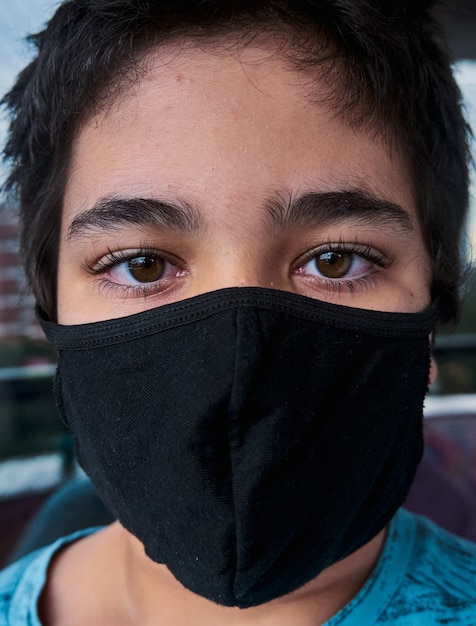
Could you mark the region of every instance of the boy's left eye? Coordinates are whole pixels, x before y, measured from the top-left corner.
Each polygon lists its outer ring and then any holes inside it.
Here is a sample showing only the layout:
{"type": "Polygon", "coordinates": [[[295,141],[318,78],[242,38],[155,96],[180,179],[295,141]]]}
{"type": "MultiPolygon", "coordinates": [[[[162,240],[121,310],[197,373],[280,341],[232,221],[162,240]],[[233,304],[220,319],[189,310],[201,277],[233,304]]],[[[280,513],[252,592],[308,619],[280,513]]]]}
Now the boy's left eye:
{"type": "Polygon", "coordinates": [[[369,259],[352,252],[346,251],[336,251],[328,250],[328,251],[317,254],[300,267],[299,274],[322,277],[328,279],[356,279],[368,273],[371,269],[375,262],[369,259]]]}
{"type": "Polygon", "coordinates": [[[342,278],[345,276],[352,266],[352,255],[347,253],[337,252],[324,252],[313,258],[306,266],[312,266],[307,269],[311,270],[315,268],[319,273],[327,278],[342,278]]]}

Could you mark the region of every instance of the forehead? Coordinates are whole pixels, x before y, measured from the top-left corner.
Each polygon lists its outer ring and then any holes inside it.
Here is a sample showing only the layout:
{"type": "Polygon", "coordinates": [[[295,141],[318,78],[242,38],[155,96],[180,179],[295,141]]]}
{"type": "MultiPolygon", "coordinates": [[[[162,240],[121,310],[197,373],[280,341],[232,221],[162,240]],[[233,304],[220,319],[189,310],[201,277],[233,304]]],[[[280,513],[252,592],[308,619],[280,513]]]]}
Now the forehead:
{"type": "Polygon", "coordinates": [[[385,142],[364,128],[356,128],[342,119],[334,105],[335,93],[331,96],[328,73],[322,76],[314,68],[312,75],[292,69],[273,45],[248,46],[242,50],[206,47],[202,49],[192,45],[185,48],[161,48],[147,59],[142,77],[98,114],[86,120],[80,129],[73,144],[72,156],[64,203],[65,215],[79,210],[108,195],[179,195],[185,200],[197,201],[211,210],[226,202],[231,205],[253,204],[284,189],[299,194],[310,188],[327,191],[343,188],[356,187],[397,202],[407,208],[413,218],[416,214],[409,175],[400,155],[390,153],[385,142]]]}

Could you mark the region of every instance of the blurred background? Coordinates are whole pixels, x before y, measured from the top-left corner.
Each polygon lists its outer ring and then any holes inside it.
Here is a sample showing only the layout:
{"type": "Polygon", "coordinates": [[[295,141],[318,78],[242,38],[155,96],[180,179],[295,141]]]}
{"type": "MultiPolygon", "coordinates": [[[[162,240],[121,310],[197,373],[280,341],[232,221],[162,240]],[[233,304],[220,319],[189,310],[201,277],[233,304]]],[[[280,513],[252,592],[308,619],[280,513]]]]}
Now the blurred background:
{"type": "MultiPolygon", "coordinates": [[[[0,195],[0,566],[5,563],[32,516],[55,490],[79,472],[74,461],[70,434],[58,418],[51,391],[55,359],[35,320],[32,297],[26,292],[18,249],[15,209],[0,195]]],[[[426,445],[423,463],[407,504],[408,508],[428,515],[454,532],[476,541],[476,273],[474,262],[476,251],[476,177],[473,172],[473,206],[464,241],[469,268],[462,321],[457,329],[443,329],[436,341],[435,353],[439,369],[438,379],[432,389],[425,408],[425,433],[426,445]]],[[[31,52],[24,39],[27,34],[39,30],[58,2],[49,0],[20,0],[0,4],[0,94],[5,93],[12,85],[16,75],[28,60],[31,52]]],[[[476,130],[476,0],[453,0],[440,5],[437,12],[446,32],[454,62],[455,72],[463,94],[468,121],[476,130]]],[[[0,120],[0,144],[5,143],[6,123],[4,115],[0,120]]],[[[4,180],[5,170],[0,168],[0,183],[4,180]]]]}

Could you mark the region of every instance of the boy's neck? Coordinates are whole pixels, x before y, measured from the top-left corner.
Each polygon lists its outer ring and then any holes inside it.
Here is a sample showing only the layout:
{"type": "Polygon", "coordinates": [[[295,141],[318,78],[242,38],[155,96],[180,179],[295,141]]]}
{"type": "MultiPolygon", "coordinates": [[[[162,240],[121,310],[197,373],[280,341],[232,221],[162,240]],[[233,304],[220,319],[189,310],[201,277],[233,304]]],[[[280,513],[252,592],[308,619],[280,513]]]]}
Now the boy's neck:
{"type": "Polygon", "coordinates": [[[164,565],[158,565],[146,557],[142,545],[136,538],[121,527],[124,534],[127,580],[126,587],[130,604],[139,607],[138,623],[150,625],[160,623],[176,626],[257,626],[314,626],[324,623],[346,605],[360,590],[375,567],[384,543],[385,530],[367,544],[348,557],[328,568],[300,589],[268,603],[246,609],[233,608],[221,606],[199,596],[182,586],[164,565]]]}
{"type": "Polygon", "coordinates": [[[193,593],[176,580],[166,566],[155,563],[146,556],[142,544],[119,524],[115,523],[100,533],[92,535],[67,547],[56,556],[49,569],[48,581],[40,600],[39,611],[43,626],[89,626],[95,622],[105,626],[156,626],[159,622],[171,626],[287,626],[315,626],[323,624],[347,604],[363,586],[376,564],[384,542],[385,531],[348,557],[326,569],[314,579],[296,591],[265,604],[246,609],[223,607],[193,593]]]}

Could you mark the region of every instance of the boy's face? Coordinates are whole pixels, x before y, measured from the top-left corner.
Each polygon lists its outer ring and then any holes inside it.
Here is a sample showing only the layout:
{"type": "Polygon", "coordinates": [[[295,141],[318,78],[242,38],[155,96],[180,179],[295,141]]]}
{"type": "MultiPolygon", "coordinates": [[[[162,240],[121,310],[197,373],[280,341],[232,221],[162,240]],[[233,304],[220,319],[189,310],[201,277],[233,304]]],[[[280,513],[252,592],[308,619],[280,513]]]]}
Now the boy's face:
{"type": "Polygon", "coordinates": [[[392,157],[383,142],[365,129],[352,128],[331,111],[318,81],[314,83],[315,101],[309,100],[309,77],[288,69],[271,49],[248,48],[238,55],[193,49],[183,52],[160,50],[149,72],[106,111],[88,120],[75,140],[64,202],[58,281],[58,320],[67,325],[120,317],[224,287],[259,286],[289,291],[329,302],[382,311],[418,312],[430,302],[430,270],[417,217],[409,173],[396,153],[392,157]]]}

